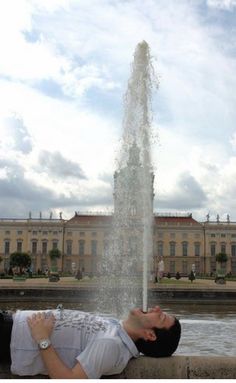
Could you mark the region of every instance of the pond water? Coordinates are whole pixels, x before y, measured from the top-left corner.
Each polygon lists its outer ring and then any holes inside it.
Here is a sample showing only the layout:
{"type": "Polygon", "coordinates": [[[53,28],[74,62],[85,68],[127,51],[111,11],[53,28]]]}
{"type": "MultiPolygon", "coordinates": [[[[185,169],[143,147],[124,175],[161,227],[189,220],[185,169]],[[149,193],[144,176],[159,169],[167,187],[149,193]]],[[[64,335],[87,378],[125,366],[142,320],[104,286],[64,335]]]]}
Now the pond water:
{"type": "Polygon", "coordinates": [[[193,305],[189,304],[184,306],[176,305],[164,305],[167,311],[174,313],[180,319],[182,327],[182,334],[180,343],[177,354],[188,355],[234,356],[236,356],[236,305],[193,305]]]}
{"type": "MultiPolygon", "coordinates": [[[[182,355],[236,356],[236,305],[219,304],[215,305],[185,304],[181,303],[177,304],[168,303],[161,303],[162,309],[177,316],[180,320],[182,327],[182,334],[180,344],[176,354],[182,355]]],[[[56,308],[57,304],[50,302],[38,302],[33,304],[29,302],[7,303],[5,302],[0,304],[2,309],[33,309],[37,309],[56,308]]],[[[79,309],[79,310],[92,311],[92,308],[87,305],[63,302],[64,308],[79,309]]]]}

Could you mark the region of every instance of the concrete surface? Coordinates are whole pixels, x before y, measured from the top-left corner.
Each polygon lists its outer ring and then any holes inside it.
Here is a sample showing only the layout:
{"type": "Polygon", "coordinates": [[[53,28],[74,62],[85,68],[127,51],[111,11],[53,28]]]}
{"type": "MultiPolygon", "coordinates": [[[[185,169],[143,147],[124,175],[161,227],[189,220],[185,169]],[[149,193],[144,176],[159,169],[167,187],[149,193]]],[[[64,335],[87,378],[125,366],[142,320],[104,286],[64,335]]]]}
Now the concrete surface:
{"type": "MultiPolygon", "coordinates": [[[[236,357],[222,357],[180,356],[176,355],[168,358],[159,358],[139,357],[141,358],[131,360],[125,370],[119,375],[108,376],[103,378],[122,379],[236,379],[236,357]]],[[[0,379],[13,379],[24,378],[11,375],[9,370],[9,366],[0,365],[0,379]]],[[[23,377],[26,379],[44,379],[48,377],[38,375],[33,377],[23,377]]]]}

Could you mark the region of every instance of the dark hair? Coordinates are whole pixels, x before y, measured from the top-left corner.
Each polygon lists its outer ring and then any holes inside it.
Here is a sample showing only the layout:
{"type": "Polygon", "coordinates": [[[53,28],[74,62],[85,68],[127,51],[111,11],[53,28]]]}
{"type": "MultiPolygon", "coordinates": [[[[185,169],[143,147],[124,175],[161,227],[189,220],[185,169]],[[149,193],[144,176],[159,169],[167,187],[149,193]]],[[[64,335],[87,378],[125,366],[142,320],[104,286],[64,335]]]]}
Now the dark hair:
{"type": "Polygon", "coordinates": [[[175,321],[172,327],[168,329],[164,329],[152,328],[155,332],[157,338],[155,341],[140,339],[135,343],[138,350],[142,353],[147,356],[154,357],[164,357],[171,356],[175,351],[177,349],[181,334],[181,326],[179,320],[175,317],[175,321]]]}

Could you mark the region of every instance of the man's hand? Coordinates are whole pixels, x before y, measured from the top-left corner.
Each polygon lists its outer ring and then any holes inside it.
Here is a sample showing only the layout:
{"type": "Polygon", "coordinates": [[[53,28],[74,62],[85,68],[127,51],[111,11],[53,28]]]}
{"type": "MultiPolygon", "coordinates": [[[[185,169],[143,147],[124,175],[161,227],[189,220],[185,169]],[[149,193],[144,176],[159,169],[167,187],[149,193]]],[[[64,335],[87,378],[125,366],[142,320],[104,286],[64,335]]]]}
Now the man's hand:
{"type": "MultiPolygon", "coordinates": [[[[84,379],[88,378],[82,367],[78,361],[73,368],[68,368],[60,358],[55,350],[52,345],[44,350],[39,350],[41,356],[50,377],[54,379],[84,379]]],[[[26,318],[33,338],[38,344],[40,340],[49,338],[53,330],[55,322],[55,318],[53,313],[46,317],[45,313],[39,312],[36,314],[31,315],[33,316],[26,318]]]]}
{"type": "Polygon", "coordinates": [[[39,312],[35,314],[34,314],[30,317],[27,318],[28,325],[30,329],[32,337],[37,343],[41,340],[43,339],[50,338],[50,336],[53,330],[55,322],[55,318],[53,314],[48,315],[46,318],[45,313],[39,312]]]}

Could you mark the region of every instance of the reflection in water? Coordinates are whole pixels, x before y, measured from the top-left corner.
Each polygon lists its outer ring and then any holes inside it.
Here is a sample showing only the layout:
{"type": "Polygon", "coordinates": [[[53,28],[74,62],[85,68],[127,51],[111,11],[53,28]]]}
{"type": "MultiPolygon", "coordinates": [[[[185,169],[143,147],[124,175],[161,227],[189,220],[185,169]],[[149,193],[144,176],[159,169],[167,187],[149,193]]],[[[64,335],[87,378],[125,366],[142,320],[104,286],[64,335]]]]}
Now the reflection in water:
{"type": "MultiPolygon", "coordinates": [[[[205,305],[185,304],[181,303],[177,304],[168,303],[161,305],[162,309],[177,316],[180,320],[182,325],[182,334],[180,344],[176,354],[180,355],[185,355],[236,356],[236,305],[205,305]]],[[[51,309],[57,307],[57,303],[49,302],[38,302],[33,304],[29,302],[13,303],[1,303],[1,308],[14,310],[17,309],[51,309]]],[[[82,310],[88,311],[92,311],[92,307],[87,304],[85,305],[77,303],[73,303],[63,302],[63,306],[66,308],[82,310]]],[[[155,305],[155,301],[150,305],[155,305]]]]}

